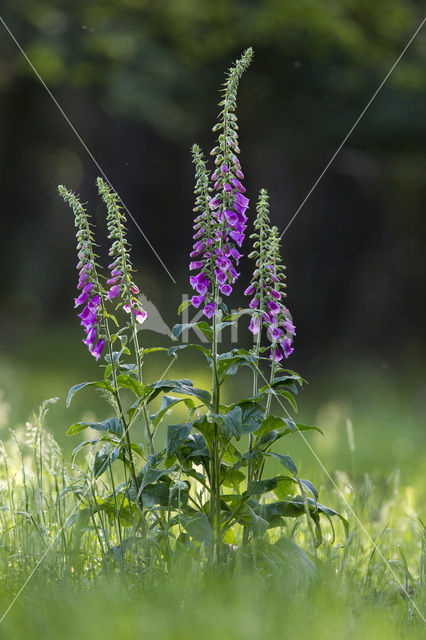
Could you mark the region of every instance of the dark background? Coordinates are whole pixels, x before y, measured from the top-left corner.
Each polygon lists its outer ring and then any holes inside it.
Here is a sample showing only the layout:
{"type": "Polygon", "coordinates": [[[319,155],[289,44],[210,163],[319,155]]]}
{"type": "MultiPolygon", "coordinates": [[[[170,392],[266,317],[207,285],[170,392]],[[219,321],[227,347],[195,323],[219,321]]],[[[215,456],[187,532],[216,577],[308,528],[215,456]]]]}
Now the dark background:
{"type": "MultiPolygon", "coordinates": [[[[171,326],[176,320],[176,311],[183,291],[189,293],[187,265],[192,233],[193,177],[189,148],[195,140],[208,152],[214,143],[213,125],[217,114],[218,90],[229,65],[248,45],[255,49],[254,63],[241,82],[238,108],[242,163],[253,216],[258,189],[266,186],[271,196],[271,220],[283,230],[323,169],[422,20],[421,3],[393,0],[266,1],[140,0],[69,2],[58,0],[3,0],[0,13],[177,281],[174,285],[130,220],[129,230],[141,286],[171,326]]],[[[297,326],[296,351],[289,365],[302,370],[307,377],[321,379],[334,362],[350,370],[367,360],[375,372],[394,370],[405,384],[406,372],[419,384],[424,359],[425,275],[425,96],[425,32],[423,28],[282,240],[288,279],[288,303],[297,326]]],[[[76,277],[73,221],[71,212],[56,195],[58,182],[79,192],[98,222],[100,243],[106,245],[104,217],[93,182],[100,173],[0,23],[0,142],[1,226],[0,337],[3,353],[16,362],[26,354],[40,366],[66,370],[65,358],[92,367],[91,359],[79,343],[79,326],[73,310],[76,277]]],[[[232,306],[241,305],[250,267],[245,262],[232,306]]]]}

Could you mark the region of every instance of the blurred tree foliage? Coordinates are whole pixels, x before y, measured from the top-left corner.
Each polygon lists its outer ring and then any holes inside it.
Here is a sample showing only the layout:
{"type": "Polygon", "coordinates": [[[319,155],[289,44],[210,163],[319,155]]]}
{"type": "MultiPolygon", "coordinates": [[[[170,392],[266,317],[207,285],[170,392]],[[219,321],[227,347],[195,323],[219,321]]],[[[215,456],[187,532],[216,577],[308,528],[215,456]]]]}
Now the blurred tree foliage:
{"type": "MultiPolygon", "coordinates": [[[[185,259],[190,247],[191,190],[192,174],[188,147],[196,140],[208,149],[212,139],[207,130],[216,113],[217,86],[227,65],[249,44],[255,48],[255,64],[241,85],[239,110],[244,164],[251,198],[261,186],[269,186],[273,222],[283,228],[422,20],[422,4],[404,0],[107,0],[2,0],[0,13],[101,164],[171,268],[179,276],[175,299],[161,293],[170,283],[143,243],[135,247],[144,268],[146,287],[157,304],[176,304],[186,285],[185,259]]],[[[422,330],[421,313],[426,304],[419,294],[426,266],[423,209],[425,156],[421,141],[425,138],[425,35],[420,33],[292,228],[291,242],[285,242],[292,301],[301,334],[308,336],[307,349],[330,340],[362,344],[395,343],[395,327],[402,327],[404,348],[415,350],[422,330]]],[[[14,276],[3,278],[0,286],[6,314],[35,322],[44,314],[68,310],[74,285],[72,222],[66,218],[57,201],[54,183],[65,182],[88,198],[97,173],[4,28],[0,24],[0,176],[4,211],[5,269],[14,276]]]]}
{"type": "MultiPolygon", "coordinates": [[[[216,70],[251,43],[261,64],[256,66],[252,82],[256,88],[255,100],[251,94],[252,110],[266,103],[272,111],[276,95],[285,92],[289,99],[285,104],[286,111],[298,120],[319,136],[324,127],[340,133],[346,105],[358,102],[364,91],[377,85],[421,19],[420,5],[399,0],[327,0],[323,2],[312,0],[124,0],[119,2],[96,0],[69,3],[63,0],[2,0],[2,15],[49,86],[95,87],[108,110],[114,115],[138,117],[168,136],[184,136],[197,129],[197,121],[187,116],[201,114],[192,107],[193,100],[205,98],[203,88],[193,86],[197,72],[212,69],[211,82],[216,82],[216,70]],[[312,122],[308,100],[318,101],[318,117],[324,116],[321,127],[312,122]],[[324,95],[328,99],[327,109],[324,104],[324,95]]],[[[390,81],[396,94],[404,95],[404,104],[397,104],[396,109],[408,110],[407,91],[411,96],[424,91],[424,70],[419,63],[425,44],[420,38],[413,45],[413,51],[401,62],[390,81]]],[[[1,39],[0,81],[3,88],[18,76],[32,73],[23,59],[17,55],[4,33],[1,39]]],[[[390,134],[389,126],[399,119],[394,107],[393,112],[382,112],[375,125],[390,134]]],[[[264,117],[264,124],[272,121],[264,117]]]]}

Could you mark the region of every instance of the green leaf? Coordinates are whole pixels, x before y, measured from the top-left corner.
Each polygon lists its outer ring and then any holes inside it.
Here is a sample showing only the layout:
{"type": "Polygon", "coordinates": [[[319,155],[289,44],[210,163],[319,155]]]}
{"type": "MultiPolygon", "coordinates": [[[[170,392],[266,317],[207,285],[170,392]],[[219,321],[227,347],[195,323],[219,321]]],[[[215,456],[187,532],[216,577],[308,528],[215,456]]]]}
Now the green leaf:
{"type": "Polygon", "coordinates": [[[155,426],[156,426],[160,423],[162,419],[173,406],[180,403],[184,403],[189,410],[193,410],[195,406],[194,401],[189,398],[176,398],[172,396],[165,395],[162,397],[161,406],[159,411],[149,417],[155,426]]]}
{"type": "Polygon", "coordinates": [[[157,483],[160,478],[167,476],[175,470],[176,466],[166,469],[162,470],[150,467],[145,465],[144,469],[140,475],[142,475],[142,480],[140,485],[139,492],[143,491],[144,488],[151,484],[157,483]]]}
{"type": "Polygon", "coordinates": [[[251,522],[251,526],[253,533],[255,537],[260,537],[265,534],[265,533],[269,527],[269,522],[257,514],[249,507],[250,516],[251,522]]]}
{"type": "Polygon", "coordinates": [[[192,304],[192,299],[190,298],[191,299],[184,300],[181,304],[178,309],[178,315],[181,315],[182,312],[192,304]]]}
{"type": "Polygon", "coordinates": [[[250,481],[248,484],[247,490],[244,494],[249,496],[260,495],[270,492],[276,488],[278,483],[282,476],[277,476],[270,479],[265,479],[257,481],[250,481]]]}
{"type": "Polygon", "coordinates": [[[102,380],[100,381],[96,381],[86,382],[80,383],[71,387],[68,393],[66,404],[67,407],[69,407],[72,399],[75,394],[82,389],[89,386],[93,386],[99,388],[104,389],[113,394],[113,388],[109,380],[102,380]]]}
{"type": "Polygon", "coordinates": [[[178,380],[160,380],[144,388],[149,394],[149,401],[153,400],[161,391],[166,392],[171,391],[197,397],[199,399],[205,404],[210,407],[211,397],[208,391],[193,387],[193,382],[188,379],[182,379],[178,380]]]}
{"type": "MultiPolygon", "coordinates": [[[[143,351],[143,355],[152,353],[157,352],[167,352],[168,350],[168,348],[164,347],[153,347],[149,348],[144,348],[143,351]]],[[[124,365],[119,365],[122,366],[124,365]]]]}
{"type": "Polygon", "coordinates": [[[181,445],[185,442],[190,432],[192,427],[192,423],[183,423],[185,424],[172,425],[168,426],[167,430],[166,447],[166,454],[169,458],[173,456],[181,445]]]}
{"type": "Polygon", "coordinates": [[[123,388],[127,388],[133,391],[138,398],[142,394],[143,390],[143,385],[136,379],[127,374],[120,374],[117,378],[117,382],[118,386],[123,388]]]}
{"type": "Polygon", "coordinates": [[[71,426],[66,433],[66,435],[73,435],[80,432],[89,427],[95,430],[107,432],[119,437],[122,437],[124,433],[124,428],[122,423],[120,419],[116,417],[112,417],[102,422],[89,422],[91,421],[77,423],[71,426]]]}
{"type": "Polygon", "coordinates": [[[190,518],[182,518],[182,524],[189,535],[197,541],[204,544],[209,547],[212,542],[212,530],[207,516],[203,513],[200,513],[190,518]]]}
{"type": "Polygon", "coordinates": [[[116,447],[112,452],[106,451],[101,450],[96,452],[94,461],[93,470],[94,478],[96,479],[103,473],[104,473],[111,463],[112,463],[116,460],[120,452],[120,447],[116,447]]]}
{"type": "Polygon", "coordinates": [[[177,351],[183,350],[188,348],[192,348],[197,350],[203,353],[209,362],[210,364],[212,361],[211,354],[209,350],[204,347],[200,345],[190,343],[188,344],[183,344],[171,347],[168,350],[168,355],[175,355],[177,351]]]}
{"type": "Polygon", "coordinates": [[[213,336],[213,332],[211,326],[205,321],[201,321],[194,323],[190,323],[176,324],[172,329],[172,338],[177,339],[185,331],[190,329],[199,330],[211,343],[213,336]]]}
{"type": "Polygon", "coordinates": [[[100,441],[96,439],[97,440],[85,441],[84,441],[80,443],[74,448],[72,452],[71,457],[72,462],[73,462],[79,451],[86,447],[88,445],[95,445],[100,441]]]}
{"type": "Polygon", "coordinates": [[[251,433],[257,431],[260,427],[263,420],[264,413],[264,409],[259,403],[252,401],[244,401],[233,406],[239,406],[242,411],[242,433],[246,434],[251,433]]]}
{"type": "Polygon", "coordinates": [[[277,453],[273,452],[266,452],[262,455],[266,455],[276,459],[292,473],[297,477],[297,468],[294,462],[290,456],[277,453]]]}
{"type": "Polygon", "coordinates": [[[320,428],[314,426],[310,426],[299,423],[296,423],[296,427],[295,431],[310,431],[314,430],[318,432],[325,437],[324,433],[323,432],[320,428]]]}
{"type": "Polygon", "coordinates": [[[193,429],[199,431],[202,435],[206,442],[210,447],[213,443],[214,437],[214,423],[209,420],[206,415],[205,415],[200,418],[192,423],[193,429]]]}
{"type": "Polygon", "coordinates": [[[222,318],[223,322],[229,322],[237,320],[244,315],[252,315],[259,312],[257,310],[249,308],[245,309],[243,309],[239,311],[232,314],[227,315],[222,318]]]}
{"type": "Polygon", "coordinates": [[[218,359],[218,372],[220,383],[222,383],[229,375],[235,375],[240,368],[244,366],[247,366],[255,372],[260,373],[256,363],[256,358],[251,354],[241,354],[232,352],[228,352],[220,355],[218,359]]]}
{"type": "Polygon", "coordinates": [[[220,475],[221,483],[225,486],[234,488],[238,491],[240,485],[246,478],[245,474],[237,469],[233,468],[228,468],[222,464],[220,471],[220,475]]]}
{"type": "Polygon", "coordinates": [[[235,406],[229,411],[221,416],[223,423],[224,428],[228,434],[233,435],[238,439],[241,437],[243,430],[243,412],[240,406],[235,406]]]}
{"type": "Polygon", "coordinates": [[[317,501],[319,497],[319,493],[317,489],[313,484],[313,483],[306,479],[300,479],[299,481],[302,486],[310,492],[316,501],[317,501]]]}

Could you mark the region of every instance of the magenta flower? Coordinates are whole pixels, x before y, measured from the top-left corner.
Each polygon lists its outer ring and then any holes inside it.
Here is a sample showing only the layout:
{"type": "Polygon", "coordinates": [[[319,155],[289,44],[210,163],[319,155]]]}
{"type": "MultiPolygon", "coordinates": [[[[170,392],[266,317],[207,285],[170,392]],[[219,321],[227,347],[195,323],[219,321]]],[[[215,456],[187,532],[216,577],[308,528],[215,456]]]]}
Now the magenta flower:
{"type": "Polygon", "coordinates": [[[293,353],[294,349],[295,348],[292,348],[290,340],[287,337],[282,344],[282,345],[284,352],[285,357],[287,358],[293,353]]]}
{"type": "Polygon", "coordinates": [[[260,320],[259,316],[255,315],[257,316],[252,316],[251,321],[250,319],[249,329],[253,334],[254,335],[258,334],[260,329],[260,320]]]}
{"type": "Polygon", "coordinates": [[[216,304],[212,301],[213,302],[209,302],[204,308],[204,314],[205,314],[207,318],[212,318],[216,311],[216,304]]]}
{"type": "Polygon", "coordinates": [[[101,355],[104,345],[104,341],[101,337],[101,339],[99,339],[95,346],[91,351],[91,353],[95,358],[96,362],[100,359],[101,355]]]}
{"type": "Polygon", "coordinates": [[[118,296],[120,293],[120,285],[115,285],[111,287],[112,288],[108,291],[107,298],[111,300],[118,296]]]}

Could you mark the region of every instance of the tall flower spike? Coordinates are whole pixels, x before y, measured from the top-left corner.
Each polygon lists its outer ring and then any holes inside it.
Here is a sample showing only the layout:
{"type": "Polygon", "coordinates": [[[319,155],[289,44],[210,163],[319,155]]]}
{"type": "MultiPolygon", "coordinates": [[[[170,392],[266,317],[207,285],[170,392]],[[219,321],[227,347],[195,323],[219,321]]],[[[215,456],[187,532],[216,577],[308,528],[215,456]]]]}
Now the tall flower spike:
{"type": "Polygon", "coordinates": [[[95,357],[96,361],[100,359],[104,345],[104,333],[99,321],[100,311],[103,305],[103,292],[99,282],[97,271],[96,255],[94,251],[94,240],[88,214],[74,193],[61,185],[57,188],[60,195],[73,211],[75,218],[78,259],[77,268],[79,272],[79,277],[77,287],[80,292],[75,301],[75,308],[85,305],[79,316],[86,335],[83,341],[88,347],[91,354],[95,357]]]}
{"type": "Polygon", "coordinates": [[[262,188],[257,207],[257,216],[255,222],[255,231],[252,235],[253,243],[253,249],[249,257],[255,259],[255,268],[250,286],[246,289],[245,294],[251,296],[250,308],[259,310],[257,314],[253,315],[249,327],[250,331],[256,335],[265,327],[268,337],[272,344],[270,357],[278,362],[282,359],[283,355],[287,357],[293,352],[291,336],[295,336],[295,329],[288,310],[281,300],[286,297],[285,268],[281,261],[279,237],[277,227],[270,228],[269,221],[269,214],[268,195],[266,190],[262,188]]]}
{"type": "Polygon", "coordinates": [[[128,313],[132,313],[137,322],[141,324],[146,320],[147,316],[138,299],[139,289],[134,282],[132,276],[133,269],[130,258],[130,247],[127,241],[126,219],[120,206],[118,195],[99,177],[97,183],[99,193],[107,208],[107,225],[109,233],[108,238],[113,241],[108,254],[113,261],[109,264],[110,276],[106,283],[110,286],[107,296],[111,300],[120,296],[123,303],[123,309],[128,313]]]}
{"type": "Polygon", "coordinates": [[[194,223],[194,245],[190,257],[193,259],[190,264],[190,270],[199,270],[198,274],[190,276],[190,284],[196,292],[192,299],[192,305],[197,308],[204,304],[204,313],[209,317],[215,313],[214,288],[211,284],[215,279],[215,267],[214,250],[216,234],[219,224],[216,216],[209,206],[211,188],[209,184],[209,179],[203,155],[199,146],[194,144],[192,148],[193,162],[195,166],[195,174],[196,182],[194,191],[196,197],[194,210],[197,214],[194,223]]]}
{"type": "Polygon", "coordinates": [[[204,305],[204,314],[210,319],[216,311],[216,291],[228,297],[232,291],[232,287],[239,275],[235,268],[241,257],[239,250],[243,242],[247,219],[245,214],[249,201],[244,195],[245,189],[240,181],[244,177],[238,157],[240,150],[238,146],[238,127],[235,113],[237,91],[240,78],[249,65],[254,53],[250,47],[229,71],[223,89],[223,98],[219,104],[222,109],[219,115],[219,122],[213,127],[213,131],[220,131],[217,146],[210,152],[215,158],[216,169],[212,175],[214,195],[208,185],[208,177],[204,160],[197,145],[193,146],[193,159],[196,166],[196,210],[201,212],[195,220],[195,242],[191,258],[199,258],[191,262],[190,269],[202,269],[199,273],[190,278],[191,285],[198,294],[193,297],[192,302],[195,307],[204,305]]]}

